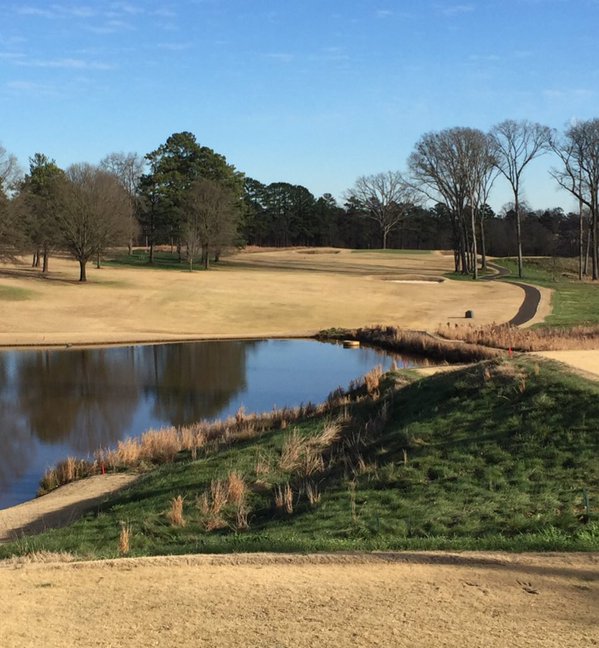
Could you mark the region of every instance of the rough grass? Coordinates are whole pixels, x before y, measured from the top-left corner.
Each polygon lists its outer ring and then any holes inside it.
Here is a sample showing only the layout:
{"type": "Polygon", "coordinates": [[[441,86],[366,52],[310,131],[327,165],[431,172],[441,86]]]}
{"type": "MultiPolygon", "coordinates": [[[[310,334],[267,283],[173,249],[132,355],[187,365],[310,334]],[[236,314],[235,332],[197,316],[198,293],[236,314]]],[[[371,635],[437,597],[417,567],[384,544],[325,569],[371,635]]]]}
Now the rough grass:
{"type": "MultiPolygon", "coordinates": [[[[122,250],[114,251],[103,263],[103,265],[110,266],[120,266],[144,268],[151,268],[159,270],[176,270],[180,271],[185,270],[189,271],[189,263],[183,254],[181,262],[177,253],[169,250],[161,249],[155,250],[153,264],[149,264],[149,253],[144,249],[134,249],[131,255],[122,250]]],[[[193,270],[203,270],[204,267],[198,259],[193,265],[193,270]]]]}
{"type": "Polygon", "coordinates": [[[116,556],[121,520],[127,520],[134,538],[129,555],[199,552],[424,549],[599,550],[599,385],[563,371],[555,363],[518,358],[487,361],[462,370],[409,382],[400,374],[383,376],[377,394],[368,395],[364,385],[325,411],[315,410],[295,419],[292,430],[275,425],[252,437],[232,436],[192,461],[190,452],[181,452],[173,463],[162,463],[131,487],[73,525],[0,548],[0,557],[36,551],[64,551],[84,557],[116,556]],[[317,449],[322,461],[317,472],[307,478],[301,460],[283,466],[280,461],[289,450],[290,439],[301,448],[317,449]],[[173,526],[165,516],[174,497],[185,502],[185,526],[173,526]]]}

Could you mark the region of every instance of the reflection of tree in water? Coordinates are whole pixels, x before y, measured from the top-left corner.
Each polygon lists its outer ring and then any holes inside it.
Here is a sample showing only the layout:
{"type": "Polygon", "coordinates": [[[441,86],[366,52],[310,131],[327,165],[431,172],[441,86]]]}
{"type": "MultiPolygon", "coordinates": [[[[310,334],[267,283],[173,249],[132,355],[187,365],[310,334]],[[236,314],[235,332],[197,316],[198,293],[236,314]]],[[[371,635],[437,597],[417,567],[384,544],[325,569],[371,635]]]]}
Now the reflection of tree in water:
{"type": "Polygon", "coordinates": [[[32,458],[34,444],[32,442],[31,435],[19,414],[14,395],[10,390],[7,367],[7,356],[0,354],[0,419],[2,423],[0,427],[0,492],[2,492],[24,474],[32,458]]]}
{"type": "Polygon", "coordinates": [[[237,341],[226,341],[161,345],[147,348],[148,353],[144,355],[147,379],[144,391],[154,397],[154,413],[156,417],[175,425],[183,425],[203,419],[215,417],[240,391],[246,388],[246,353],[257,342],[237,341]]]}
{"type": "Polygon", "coordinates": [[[129,427],[139,399],[139,391],[135,376],[135,353],[133,348],[120,348],[26,353],[17,358],[18,396],[20,409],[32,432],[41,440],[48,443],[69,443],[75,452],[85,454],[98,448],[114,444],[129,427]]]}

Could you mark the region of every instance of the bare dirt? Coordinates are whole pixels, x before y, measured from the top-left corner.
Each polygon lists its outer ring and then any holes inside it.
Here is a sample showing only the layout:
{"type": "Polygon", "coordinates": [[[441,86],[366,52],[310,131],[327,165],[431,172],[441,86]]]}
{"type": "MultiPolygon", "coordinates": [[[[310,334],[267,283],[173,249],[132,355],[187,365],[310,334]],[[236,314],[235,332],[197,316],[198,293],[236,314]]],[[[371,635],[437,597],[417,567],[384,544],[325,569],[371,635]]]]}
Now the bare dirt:
{"type": "Polygon", "coordinates": [[[133,474],[118,473],[94,476],[65,485],[43,496],[9,508],[0,510],[0,542],[15,540],[30,534],[68,525],[80,517],[82,513],[94,507],[108,496],[129,485],[138,477],[133,474]]]}
{"type": "Polygon", "coordinates": [[[328,327],[355,327],[386,324],[422,330],[436,330],[440,324],[464,322],[465,310],[474,310],[477,324],[509,321],[519,309],[523,296],[521,289],[508,283],[486,282],[434,281],[452,269],[452,257],[435,252],[422,254],[408,253],[353,252],[349,250],[291,250],[240,252],[209,272],[120,267],[89,268],[87,285],[78,283],[78,265],[69,259],[51,258],[49,276],[45,278],[24,259],[20,265],[0,264],[0,287],[12,290],[12,301],[2,298],[3,314],[0,324],[0,346],[142,342],[211,338],[306,336],[328,327]],[[396,282],[403,279],[427,281],[427,285],[396,282]]]}
{"type": "Polygon", "coordinates": [[[537,355],[564,363],[565,364],[590,378],[595,379],[599,379],[599,350],[564,350],[562,351],[552,351],[536,352],[532,355],[537,355]]]}
{"type": "Polygon", "coordinates": [[[582,647],[599,645],[599,555],[531,555],[460,553],[391,553],[381,554],[291,556],[287,555],[246,555],[171,557],[84,563],[0,563],[0,645],[15,648],[34,646],[124,646],[273,648],[338,646],[425,647],[582,647]]]}

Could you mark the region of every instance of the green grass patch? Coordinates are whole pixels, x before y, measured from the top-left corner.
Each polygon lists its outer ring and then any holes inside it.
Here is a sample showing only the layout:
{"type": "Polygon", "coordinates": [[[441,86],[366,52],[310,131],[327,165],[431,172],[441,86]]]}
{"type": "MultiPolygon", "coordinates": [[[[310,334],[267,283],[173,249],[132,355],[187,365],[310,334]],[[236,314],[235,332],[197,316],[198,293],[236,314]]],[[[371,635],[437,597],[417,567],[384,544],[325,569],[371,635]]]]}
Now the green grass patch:
{"type": "Polygon", "coordinates": [[[452,373],[441,374],[408,383],[404,374],[380,383],[381,399],[365,397],[344,406],[340,437],[323,453],[324,462],[306,477],[305,468],[283,467],[282,458],[292,439],[314,440],[328,422],[315,415],[300,421],[290,430],[273,429],[251,439],[240,439],[214,449],[194,461],[183,452],[175,464],[161,466],[142,477],[140,481],[73,525],[0,547],[0,558],[35,551],[67,551],[83,557],[117,556],[120,525],[126,522],[132,530],[130,555],[179,554],[193,552],[382,550],[418,549],[527,550],[599,551],[599,385],[563,371],[556,363],[518,359],[509,361],[489,361],[452,373]],[[239,527],[230,504],[223,507],[221,524],[209,530],[206,523],[206,498],[217,479],[223,482],[232,471],[242,474],[248,487],[246,514],[249,528],[239,527]],[[185,526],[174,526],[167,518],[172,499],[182,495],[185,526]],[[291,512],[276,506],[276,496],[289,483],[292,489],[291,512]],[[308,482],[319,497],[308,499],[308,482]]]}
{"type": "MultiPolygon", "coordinates": [[[[552,307],[553,311],[541,326],[549,326],[562,327],[599,323],[599,285],[588,280],[578,281],[578,260],[567,258],[524,258],[524,276],[522,280],[529,283],[553,289],[552,307]]],[[[517,260],[513,258],[505,258],[497,261],[499,265],[506,267],[512,275],[504,280],[517,281],[517,260]]]]}
{"type": "MultiPolygon", "coordinates": [[[[474,281],[472,274],[465,274],[458,272],[449,272],[442,275],[449,279],[460,281],[474,281]]],[[[483,271],[479,269],[479,279],[481,278],[495,275],[496,273],[490,270],[483,271]]]]}
{"type": "MultiPolygon", "coordinates": [[[[153,263],[149,264],[149,253],[144,249],[134,249],[130,256],[126,251],[120,251],[108,257],[103,263],[104,266],[146,268],[162,270],[168,270],[189,271],[189,264],[187,260],[180,261],[177,252],[159,251],[155,251],[153,263]]],[[[199,261],[193,264],[193,270],[204,270],[203,266],[199,261]]]]}
{"type": "Polygon", "coordinates": [[[4,286],[0,285],[0,301],[22,301],[30,299],[35,295],[34,291],[29,290],[24,288],[9,286],[4,286]]]}
{"type": "Polygon", "coordinates": [[[352,254],[375,254],[396,255],[410,256],[417,255],[429,255],[433,252],[430,250],[422,250],[400,249],[393,249],[389,248],[385,249],[379,248],[381,249],[359,249],[351,250],[352,254]]]}

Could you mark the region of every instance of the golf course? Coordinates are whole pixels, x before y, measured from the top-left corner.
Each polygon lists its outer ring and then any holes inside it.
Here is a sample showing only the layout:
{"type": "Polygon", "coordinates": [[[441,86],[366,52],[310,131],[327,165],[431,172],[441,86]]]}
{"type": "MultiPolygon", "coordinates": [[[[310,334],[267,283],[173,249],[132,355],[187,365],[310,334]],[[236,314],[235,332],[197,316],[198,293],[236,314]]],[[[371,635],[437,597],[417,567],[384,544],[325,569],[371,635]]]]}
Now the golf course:
{"type": "Polygon", "coordinates": [[[513,261],[496,259],[485,278],[476,282],[454,275],[454,255],[438,251],[249,248],[224,257],[208,271],[190,270],[164,250],[164,262],[149,268],[142,249],[132,257],[120,250],[108,256],[100,268],[89,267],[87,283],[78,282],[76,261],[53,257],[44,275],[24,258],[0,264],[0,347],[51,349],[204,340],[313,337],[324,330],[331,339],[384,340],[389,353],[400,352],[404,331],[427,344],[484,359],[420,368],[374,370],[320,402],[262,413],[242,411],[224,420],[173,426],[101,449],[89,460],[66,458],[43,476],[40,498],[0,511],[0,645],[193,646],[591,646],[599,644],[599,343],[593,319],[596,285],[549,272],[544,262],[531,262],[525,282],[540,298],[522,327],[502,327],[517,316],[529,293],[496,268],[513,269],[513,261]]]}

